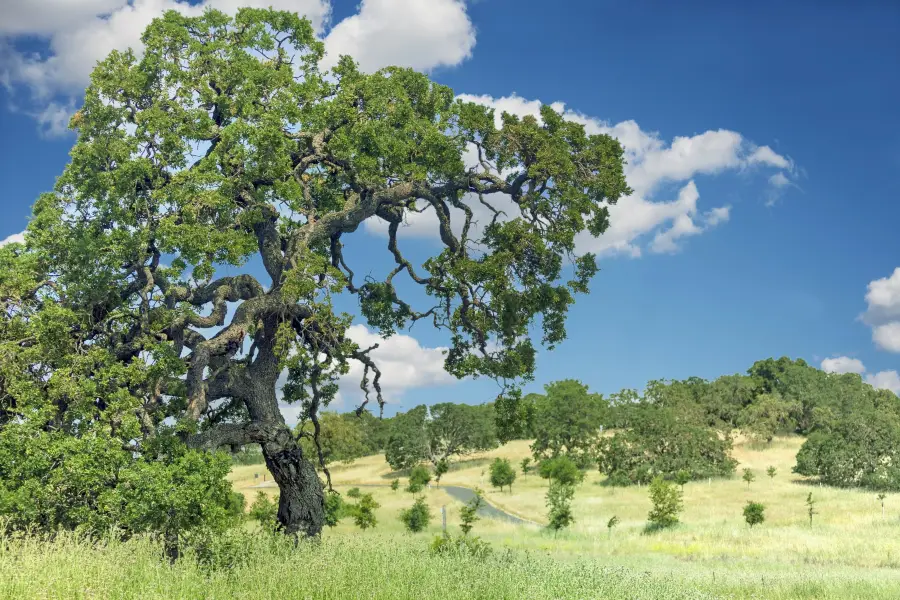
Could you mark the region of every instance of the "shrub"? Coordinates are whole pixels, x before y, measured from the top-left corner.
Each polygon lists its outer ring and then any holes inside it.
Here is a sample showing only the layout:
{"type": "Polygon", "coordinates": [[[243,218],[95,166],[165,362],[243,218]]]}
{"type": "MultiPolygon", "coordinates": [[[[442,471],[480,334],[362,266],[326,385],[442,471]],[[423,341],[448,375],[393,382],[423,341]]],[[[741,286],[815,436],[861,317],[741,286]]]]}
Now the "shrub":
{"type": "Polygon", "coordinates": [[[254,519],[266,528],[274,528],[276,524],[276,518],[278,509],[277,504],[274,503],[264,491],[258,490],[254,501],[251,505],[249,513],[250,518],[254,519]]]}
{"type": "Polygon", "coordinates": [[[742,479],[748,484],[748,490],[750,485],[755,479],[755,475],[751,469],[745,468],[743,471],[742,479]]]}
{"type": "Polygon", "coordinates": [[[399,488],[399,479],[396,478],[391,481],[390,487],[393,491],[397,491],[399,488]]]}
{"type": "Polygon", "coordinates": [[[371,493],[361,494],[358,502],[350,507],[349,510],[353,516],[354,522],[359,528],[364,530],[377,525],[377,519],[374,511],[378,508],[380,508],[380,504],[376,502],[371,493]]]}
{"type": "Polygon", "coordinates": [[[400,516],[401,521],[409,532],[416,533],[424,530],[429,524],[431,520],[431,511],[424,498],[418,497],[410,508],[401,511],[400,516]]]}
{"type": "Polygon", "coordinates": [[[751,528],[755,525],[763,523],[765,519],[764,510],[765,508],[763,504],[755,502],[748,501],[743,510],[744,519],[751,528]]]}
{"type": "Polygon", "coordinates": [[[445,458],[438,461],[435,465],[435,479],[438,486],[441,478],[441,477],[449,471],[449,461],[445,458]]]}
{"type": "Polygon", "coordinates": [[[335,527],[338,523],[346,514],[346,508],[343,500],[339,494],[335,492],[327,492],[325,498],[325,525],[331,527],[335,527]]]}
{"type": "Polygon", "coordinates": [[[241,492],[232,492],[230,493],[226,507],[227,514],[236,520],[241,520],[244,516],[246,505],[246,498],[241,492]]]}
{"type": "Polygon", "coordinates": [[[574,496],[574,485],[564,483],[557,481],[552,481],[548,490],[546,499],[546,503],[549,508],[548,517],[548,527],[555,532],[556,532],[571,525],[575,520],[571,508],[571,501],[574,496]]]}
{"type": "Polygon", "coordinates": [[[460,528],[464,535],[468,535],[471,531],[475,522],[479,519],[477,512],[483,503],[483,499],[481,490],[477,488],[474,491],[475,495],[467,504],[460,509],[460,513],[461,523],[460,528]]]}
{"type": "Polygon", "coordinates": [[[347,497],[355,499],[360,498],[361,494],[361,490],[357,487],[355,487],[348,490],[346,496],[347,494],[347,497]]]}
{"type": "Polygon", "coordinates": [[[545,479],[548,479],[551,483],[555,481],[562,484],[574,486],[582,481],[584,477],[584,473],[578,467],[575,462],[566,456],[559,456],[559,457],[548,459],[541,462],[539,466],[539,476],[545,479]]]}
{"type": "Polygon", "coordinates": [[[661,477],[655,477],[651,483],[649,489],[652,508],[648,515],[648,530],[662,529],[674,526],[679,522],[678,515],[683,509],[682,493],[671,483],[666,481],[661,477]]]}
{"type": "Polygon", "coordinates": [[[498,487],[502,490],[504,486],[508,486],[511,491],[511,486],[516,478],[516,473],[508,459],[502,458],[497,458],[490,464],[490,482],[493,487],[498,487]]]}
{"type": "Polygon", "coordinates": [[[773,466],[769,466],[766,471],[767,475],[773,480],[777,473],[777,468],[773,466]]]}
{"type": "Polygon", "coordinates": [[[411,470],[409,478],[409,483],[406,490],[411,493],[419,493],[431,480],[431,473],[427,467],[423,465],[417,465],[411,470]]]}
{"type": "Polygon", "coordinates": [[[486,558],[491,554],[492,550],[490,544],[477,537],[462,536],[454,537],[450,534],[446,533],[436,536],[431,545],[431,550],[432,554],[450,556],[466,555],[481,559],[486,558]]]}
{"type": "Polygon", "coordinates": [[[528,457],[524,458],[523,458],[520,464],[523,475],[527,475],[532,459],[528,457]]]}
{"type": "Polygon", "coordinates": [[[692,475],[690,471],[686,469],[681,469],[676,472],[674,480],[681,488],[682,492],[683,492],[685,484],[692,480],[692,475]]]}

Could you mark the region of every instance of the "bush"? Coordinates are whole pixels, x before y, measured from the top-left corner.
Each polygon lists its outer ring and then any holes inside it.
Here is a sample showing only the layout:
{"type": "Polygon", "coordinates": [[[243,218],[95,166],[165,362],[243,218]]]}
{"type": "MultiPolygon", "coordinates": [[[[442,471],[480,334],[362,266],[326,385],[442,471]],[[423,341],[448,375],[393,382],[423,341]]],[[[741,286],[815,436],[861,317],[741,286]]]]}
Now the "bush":
{"type": "Polygon", "coordinates": [[[449,461],[445,458],[438,461],[435,465],[434,471],[436,483],[439,485],[441,477],[449,471],[449,461]]]}
{"type": "Polygon", "coordinates": [[[393,491],[397,491],[399,488],[399,479],[394,478],[391,482],[390,487],[393,491]]]}
{"type": "Polygon", "coordinates": [[[409,478],[409,483],[406,490],[411,493],[419,493],[431,480],[431,473],[428,468],[423,465],[417,465],[411,470],[409,478]]]}
{"type": "Polygon", "coordinates": [[[540,463],[538,472],[540,477],[566,485],[571,485],[573,486],[582,482],[584,477],[583,471],[581,471],[573,460],[566,456],[561,456],[545,460],[540,463]]]}
{"type": "Polygon", "coordinates": [[[649,531],[671,527],[679,523],[678,515],[683,509],[682,492],[671,483],[660,477],[655,477],[650,485],[650,497],[652,504],[652,508],[648,515],[648,524],[647,528],[649,531]]]}
{"type": "Polygon", "coordinates": [[[274,528],[276,524],[276,520],[278,507],[268,496],[264,491],[258,490],[254,501],[250,507],[249,516],[258,522],[265,528],[274,528]]]}
{"type": "Polygon", "coordinates": [[[744,519],[751,528],[755,525],[763,523],[765,519],[764,511],[765,509],[764,505],[756,502],[748,501],[743,510],[744,519]]]}
{"type": "Polygon", "coordinates": [[[241,520],[244,516],[246,505],[246,498],[241,492],[231,492],[226,506],[226,510],[229,515],[237,521],[241,520]]]}
{"type": "Polygon", "coordinates": [[[359,487],[355,487],[348,490],[346,496],[347,494],[347,497],[355,499],[360,498],[361,494],[359,487]]]}
{"type": "Polygon", "coordinates": [[[749,490],[750,484],[756,479],[755,475],[751,469],[745,468],[743,471],[742,479],[747,483],[749,490]]]}
{"type": "Polygon", "coordinates": [[[376,502],[371,493],[367,493],[361,495],[357,504],[349,506],[348,510],[352,515],[356,526],[363,530],[377,526],[377,519],[374,511],[378,508],[380,508],[380,504],[376,502]]]}
{"type": "Polygon", "coordinates": [[[492,550],[490,544],[477,537],[470,537],[465,535],[456,537],[444,532],[443,534],[436,536],[431,545],[431,552],[436,555],[453,556],[466,555],[481,559],[486,558],[491,554],[492,550]]]}
{"type": "Polygon", "coordinates": [[[477,512],[483,503],[483,498],[481,490],[477,488],[474,491],[475,495],[467,504],[460,509],[460,513],[461,523],[460,528],[464,535],[468,535],[471,531],[475,522],[479,519],[477,512]]]}
{"type": "Polygon", "coordinates": [[[418,497],[410,508],[400,512],[400,519],[408,531],[415,533],[422,531],[428,526],[431,520],[431,511],[424,498],[418,497]]]}
{"type": "Polygon", "coordinates": [[[508,486],[511,491],[511,486],[516,478],[516,473],[508,459],[502,458],[497,458],[490,464],[490,482],[492,486],[499,487],[502,492],[503,486],[508,486]]]}
{"type": "Polygon", "coordinates": [[[574,486],[570,484],[562,483],[558,481],[552,481],[548,490],[546,499],[546,503],[549,508],[548,517],[548,527],[555,532],[556,532],[571,525],[575,520],[571,508],[571,501],[574,496],[574,486]]]}
{"type": "Polygon", "coordinates": [[[331,527],[335,527],[338,523],[346,514],[346,508],[343,500],[339,494],[335,492],[328,492],[325,497],[325,525],[331,527]]]}

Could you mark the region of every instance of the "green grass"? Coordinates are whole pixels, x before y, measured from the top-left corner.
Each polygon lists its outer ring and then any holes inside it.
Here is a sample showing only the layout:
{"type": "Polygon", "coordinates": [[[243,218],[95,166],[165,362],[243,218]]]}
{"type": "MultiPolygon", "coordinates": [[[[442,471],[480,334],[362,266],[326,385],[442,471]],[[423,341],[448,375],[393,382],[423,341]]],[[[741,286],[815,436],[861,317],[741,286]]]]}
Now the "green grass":
{"type": "MultiPolygon", "coordinates": [[[[254,538],[243,555],[248,560],[230,569],[204,570],[189,558],[172,565],[160,560],[161,549],[146,539],[95,546],[65,535],[52,542],[0,536],[0,598],[191,598],[645,598],[900,599],[900,522],[896,497],[886,499],[887,517],[883,520],[874,492],[817,487],[789,472],[802,439],[788,437],[763,448],[737,443],[734,456],[758,475],[750,488],[738,478],[685,485],[685,510],[678,528],[649,535],[642,534],[649,505],[646,487],[615,489],[600,485],[600,474],[591,472],[575,494],[576,526],[555,536],[538,525],[519,526],[492,520],[479,520],[473,532],[492,544],[495,553],[489,560],[430,556],[427,546],[441,528],[440,507],[446,506],[450,531],[458,532],[460,504],[438,487],[423,492],[434,513],[430,529],[418,535],[406,534],[397,516],[415,500],[412,494],[387,488],[393,474],[380,455],[331,468],[336,488],[343,492],[359,484],[384,484],[368,490],[380,504],[377,528],[360,533],[348,519],[324,533],[321,543],[292,547],[285,542],[254,538]],[[766,504],[766,523],[751,529],[743,522],[742,507],[750,499],[766,504]],[[813,527],[809,526],[803,501],[810,490],[819,501],[813,527]],[[622,520],[609,539],[605,525],[613,514],[622,520]],[[779,468],[774,481],[764,475],[769,464],[779,468]]],[[[510,493],[487,490],[487,464],[495,455],[518,461],[529,452],[527,442],[514,442],[494,451],[458,462],[441,483],[485,488],[490,501],[528,519],[544,523],[546,482],[534,474],[519,476],[510,493]]],[[[252,500],[264,472],[263,465],[234,467],[231,477],[235,487],[252,500]]]]}

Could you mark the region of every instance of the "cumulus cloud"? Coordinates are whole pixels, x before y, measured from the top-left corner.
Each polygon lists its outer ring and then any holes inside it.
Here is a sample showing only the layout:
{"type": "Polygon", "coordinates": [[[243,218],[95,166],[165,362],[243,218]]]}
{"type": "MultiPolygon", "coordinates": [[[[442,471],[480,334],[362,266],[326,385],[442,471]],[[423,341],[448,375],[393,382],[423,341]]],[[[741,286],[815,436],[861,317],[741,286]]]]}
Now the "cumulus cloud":
{"type": "MultiPolygon", "coordinates": [[[[348,328],[348,337],[363,348],[379,345],[370,355],[382,374],[380,381],[385,401],[389,403],[400,403],[408,391],[418,389],[424,389],[454,384],[459,381],[444,370],[445,347],[423,347],[418,340],[409,335],[399,333],[385,340],[361,323],[348,328]]],[[[349,410],[359,405],[365,396],[359,387],[365,367],[357,361],[351,361],[350,371],[339,379],[340,391],[331,407],[349,410]]],[[[298,406],[281,403],[282,412],[290,423],[295,423],[299,412],[298,406]]],[[[370,396],[372,410],[377,411],[374,394],[370,396]]],[[[283,378],[278,388],[285,383],[283,378]]]]}
{"type": "Polygon", "coordinates": [[[827,372],[840,374],[849,373],[863,374],[865,371],[865,366],[859,359],[842,356],[827,358],[821,362],[821,369],[827,372]]]}
{"type": "Polygon", "coordinates": [[[24,243],[24,232],[13,234],[0,241],[0,248],[8,244],[15,243],[24,243]]]}
{"type": "Polygon", "coordinates": [[[353,55],[364,71],[373,71],[388,65],[404,66],[420,70],[428,70],[442,66],[453,66],[470,57],[475,43],[475,30],[466,12],[465,3],[461,0],[363,0],[359,6],[359,12],[335,25],[325,39],[327,51],[324,67],[333,66],[341,54],[353,55]]]}
{"type": "Polygon", "coordinates": [[[27,91],[37,106],[32,110],[23,111],[35,117],[48,134],[64,130],[72,111],[71,99],[81,94],[95,65],[113,50],[131,48],[141,54],[140,36],[150,21],[167,10],[176,10],[184,14],[197,15],[208,7],[232,13],[245,6],[293,11],[309,18],[317,32],[326,41],[327,57],[323,66],[329,66],[342,54],[351,54],[367,71],[394,64],[423,70],[455,65],[469,57],[475,44],[475,32],[462,0],[362,0],[357,14],[346,18],[327,31],[331,15],[331,0],[206,0],[193,4],[185,0],[30,0],[26,2],[0,3],[0,82],[10,89],[27,91]],[[38,54],[19,51],[14,43],[19,36],[37,37],[48,42],[48,51],[38,54]]]}
{"type": "Polygon", "coordinates": [[[878,348],[892,352],[900,352],[900,267],[897,267],[890,276],[874,280],[868,284],[865,299],[867,303],[867,310],[862,316],[862,320],[872,328],[873,341],[878,348]]]}
{"type": "MultiPolygon", "coordinates": [[[[611,124],[567,109],[561,101],[549,105],[566,118],[582,124],[589,134],[607,134],[619,139],[625,150],[627,181],[635,192],[610,208],[610,229],[598,239],[585,234],[578,238],[578,249],[603,255],[620,254],[636,257],[645,251],[670,253],[677,251],[685,238],[698,235],[727,221],[730,216],[730,206],[720,206],[701,212],[698,207],[699,193],[694,177],[757,168],[789,168],[792,162],[765,146],[756,146],[735,131],[713,130],[688,137],[680,136],[667,143],[656,133],[644,131],[634,120],[611,124]],[[658,190],[667,182],[680,186],[674,199],[658,190]]],[[[458,98],[494,108],[498,127],[503,112],[539,117],[541,102],[513,95],[498,98],[463,94],[458,98]]],[[[431,237],[436,235],[438,221],[431,211],[409,214],[402,232],[404,236],[431,237]]],[[[493,214],[475,200],[469,203],[481,225],[489,222],[493,214]]],[[[511,215],[514,207],[509,199],[494,196],[489,199],[497,208],[511,215]]],[[[383,235],[387,229],[385,223],[376,220],[367,222],[367,229],[383,235]]]]}
{"type": "Polygon", "coordinates": [[[878,389],[885,389],[893,391],[896,394],[900,395],[900,374],[895,370],[887,370],[876,373],[866,375],[865,378],[866,382],[878,389]]]}

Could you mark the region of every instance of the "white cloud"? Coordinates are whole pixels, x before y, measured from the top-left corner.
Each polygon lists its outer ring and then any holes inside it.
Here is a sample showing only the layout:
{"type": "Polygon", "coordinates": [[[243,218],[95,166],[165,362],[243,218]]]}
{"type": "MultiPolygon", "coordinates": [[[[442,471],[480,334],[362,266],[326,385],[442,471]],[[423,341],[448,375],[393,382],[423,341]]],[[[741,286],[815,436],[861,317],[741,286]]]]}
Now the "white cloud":
{"type": "Polygon", "coordinates": [[[22,233],[13,234],[0,241],[0,248],[8,244],[15,243],[24,243],[24,232],[20,232],[22,233]]]}
{"type": "Polygon", "coordinates": [[[873,340],[879,348],[891,352],[900,352],[900,321],[896,321],[877,326],[873,328],[873,340]]]}
{"type": "Polygon", "coordinates": [[[880,349],[900,353],[900,267],[897,267],[890,276],[874,280],[868,284],[865,298],[867,303],[867,310],[862,316],[862,320],[872,328],[873,341],[880,349]]]}
{"type": "MultiPolygon", "coordinates": [[[[350,326],[347,333],[348,337],[363,349],[379,344],[369,355],[382,373],[380,383],[385,401],[389,403],[400,403],[408,390],[423,389],[454,384],[459,381],[444,370],[445,347],[423,347],[413,336],[399,333],[385,340],[362,324],[350,326]]],[[[357,361],[351,361],[349,372],[339,379],[340,391],[330,407],[350,410],[359,405],[364,398],[360,385],[364,370],[363,364],[357,361]]],[[[296,423],[300,406],[280,402],[282,412],[289,423],[296,423]]],[[[377,413],[378,409],[374,392],[370,394],[370,408],[377,413]]],[[[286,375],[282,375],[279,385],[279,390],[284,383],[286,375]]],[[[370,383],[374,375],[370,371],[369,377],[370,383]]]]}
{"type": "Polygon", "coordinates": [[[900,395],[900,374],[895,370],[888,370],[872,374],[866,375],[865,379],[867,383],[878,389],[885,389],[893,391],[896,394],[900,395]]]}
{"type": "MultiPolygon", "coordinates": [[[[624,121],[613,125],[566,109],[562,102],[553,102],[551,106],[570,120],[583,124],[589,134],[609,134],[622,142],[625,151],[627,180],[635,192],[609,208],[611,225],[607,232],[597,239],[585,234],[578,238],[578,250],[607,254],[642,255],[645,237],[651,238],[648,248],[652,252],[675,252],[684,238],[697,235],[727,221],[730,216],[730,208],[726,206],[715,207],[702,213],[698,211],[699,192],[693,178],[698,175],[768,166],[781,168],[791,165],[790,161],[768,148],[753,145],[737,132],[722,130],[709,131],[689,137],[678,136],[668,144],[658,134],[642,130],[634,120],[624,121]],[[665,182],[682,183],[676,199],[659,198],[657,190],[665,182]]],[[[539,117],[541,102],[513,95],[499,98],[462,94],[458,98],[495,108],[495,120],[499,127],[502,112],[539,117]]],[[[404,236],[431,237],[436,235],[437,221],[432,212],[409,214],[402,232],[404,236]]],[[[492,214],[477,201],[469,201],[475,216],[482,225],[490,221],[492,214]]],[[[508,199],[495,196],[490,201],[511,216],[515,207],[508,199]]],[[[376,219],[366,223],[369,230],[381,234],[386,232],[386,224],[376,219]]]]}
{"type": "Polygon", "coordinates": [[[778,188],[782,188],[789,185],[791,182],[783,172],[779,172],[769,177],[769,182],[773,187],[778,188]]]}
{"type": "Polygon", "coordinates": [[[459,0],[362,0],[358,13],[341,21],[329,33],[325,40],[327,52],[324,66],[329,67],[335,64],[340,55],[348,54],[355,58],[363,70],[371,72],[388,65],[404,66],[420,70],[428,70],[441,66],[453,66],[470,57],[475,43],[475,30],[466,12],[465,2],[459,0]]]}
{"type": "Polygon", "coordinates": [[[827,358],[821,362],[821,369],[825,372],[842,374],[847,373],[852,373],[861,374],[865,373],[865,366],[859,359],[842,356],[827,358]]]}

